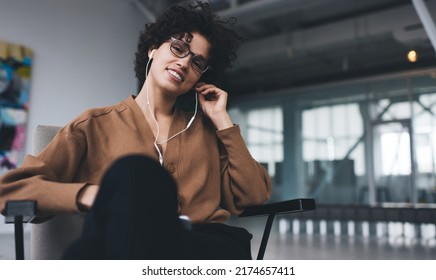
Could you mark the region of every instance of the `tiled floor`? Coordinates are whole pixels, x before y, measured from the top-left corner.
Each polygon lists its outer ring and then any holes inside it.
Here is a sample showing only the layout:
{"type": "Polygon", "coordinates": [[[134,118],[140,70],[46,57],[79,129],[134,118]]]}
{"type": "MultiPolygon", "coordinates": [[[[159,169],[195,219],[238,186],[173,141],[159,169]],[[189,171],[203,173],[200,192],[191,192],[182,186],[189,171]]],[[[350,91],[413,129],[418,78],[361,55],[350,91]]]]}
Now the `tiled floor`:
{"type": "MultiPolygon", "coordinates": [[[[344,259],[365,259],[369,260],[388,259],[402,259],[406,260],[413,259],[419,260],[424,259],[436,260],[436,240],[430,239],[426,242],[410,239],[404,240],[399,238],[395,239],[384,237],[349,237],[342,235],[336,236],[332,234],[326,235],[317,234],[309,235],[297,235],[290,232],[290,230],[282,230],[279,234],[280,222],[275,222],[273,228],[265,255],[265,259],[289,259],[304,260],[311,259],[322,260],[329,259],[333,260],[344,259]]],[[[238,225],[242,225],[254,235],[252,243],[253,257],[256,257],[262,235],[264,219],[259,219],[247,218],[242,221],[230,221],[231,224],[238,225]]],[[[0,259],[15,259],[14,249],[13,235],[9,234],[0,235],[0,259]]],[[[25,234],[25,239],[26,257],[29,258],[29,234],[25,234]]]]}
{"type": "MultiPolygon", "coordinates": [[[[304,234],[294,234],[288,229],[279,231],[280,223],[278,220],[273,226],[273,230],[270,237],[264,259],[324,260],[378,260],[380,259],[393,260],[401,259],[406,260],[420,260],[424,259],[431,260],[436,260],[436,241],[433,237],[425,241],[411,238],[404,239],[390,236],[378,237],[373,236],[369,237],[338,235],[331,234],[327,235],[315,234],[310,235],[304,234]]],[[[252,253],[254,259],[256,257],[263,230],[263,224],[259,223],[257,219],[247,218],[244,221],[244,227],[254,234],[252,242],[252,253]]],[[[230,221],[235,224],[239,224],[239,222],[230,221]]]]}

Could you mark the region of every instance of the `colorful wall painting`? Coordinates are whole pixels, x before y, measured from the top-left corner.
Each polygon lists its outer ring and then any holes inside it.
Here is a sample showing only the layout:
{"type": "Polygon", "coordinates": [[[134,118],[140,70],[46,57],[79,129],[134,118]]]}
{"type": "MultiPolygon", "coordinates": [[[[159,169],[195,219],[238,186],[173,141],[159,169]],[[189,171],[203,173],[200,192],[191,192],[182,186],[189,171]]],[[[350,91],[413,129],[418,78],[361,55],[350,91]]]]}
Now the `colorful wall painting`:
{"type": "Polygon", "coordinates": [[[20,165],[23,161],[25,150],[26,126],[27,125],[29,102],[29,93],[31,77],[32,57],[32,50],[24,46],[10,43],[0,40],[0,175],[20,165]]]}

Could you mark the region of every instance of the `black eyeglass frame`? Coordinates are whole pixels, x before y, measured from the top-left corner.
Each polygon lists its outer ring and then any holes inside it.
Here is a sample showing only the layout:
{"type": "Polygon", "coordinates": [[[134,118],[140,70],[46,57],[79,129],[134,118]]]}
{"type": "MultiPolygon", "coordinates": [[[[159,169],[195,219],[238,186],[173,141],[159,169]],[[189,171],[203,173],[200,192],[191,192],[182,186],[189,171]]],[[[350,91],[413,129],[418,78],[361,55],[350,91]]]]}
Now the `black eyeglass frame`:
{"type": "Polygon", "coordinates": [[[192,56],[190,63],[193,69],[198,72],[202,74],[206,72],[207,70],[211,68],[209,64],[206,64],[206,66],[204,70],[197,69],[195,65],[194,67],[195,64],[193,64],[193,60],[195,57],[199,58],[204,59],[203,57],[194,53],[190,50],[189,44],[179,39],[172,37],[170,37],[171,41],[170,48],[171,52],[176,56],[180,58],[182,58],[186,57],[191,54],[192,56]],[[175,42],[185,45],[188,52],[186,52],[182,55],[181,55],[173,50],[174,43],[177,43],[175,42]]]}

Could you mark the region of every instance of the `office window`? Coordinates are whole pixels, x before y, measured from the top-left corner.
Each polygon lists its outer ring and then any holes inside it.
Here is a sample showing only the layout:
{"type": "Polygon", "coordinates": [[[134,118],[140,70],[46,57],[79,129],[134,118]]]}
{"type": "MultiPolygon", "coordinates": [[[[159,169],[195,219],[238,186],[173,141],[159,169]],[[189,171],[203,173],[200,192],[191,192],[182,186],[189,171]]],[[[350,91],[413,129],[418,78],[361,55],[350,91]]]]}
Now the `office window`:
{"type": "Polygon", "coordinates": [[[348,104],[320,107],[303,111],[302,119],[303,159],[306,163],[316,160],[330,161],[344,159],[347,154],[350,153],[349,158],[354,159],[355,173],[361,175],[365,173],[365,164],[364,157],[363,142],[358,144],[356,148],[353,148],[363,134],[363,124],[358,104],[348,104]]]}
{"type": "Polygon", "coordinates": [[[275,177],[280,165],[283,161],[284,154],[283,149],[283,115],[281,107],[269,107],[271,108],[252,109],[245,112],[244,116],[246,127],[246,140],[247,146],[253,157],[267,168],[271,177],[275,177]]]}
{"type": "MultiPolygon", "coordinates": [[[[412,102],[406,101],[394,103],[388,109],[382,116],[382,121],[410,120],[414,131],[414,145],[416,160],[416,165],[418,173],[435,173],[436,144],[436,117],[433,115],[436,110],[436,94],[420,95],[418,99],[412,102]]],[[[385,123],[379,132],[380,134],[381,147],[382,175],[409,175],[411,171],[410,129],[399,123],[385,123]]],[[[379,110],[381,110],[389,104],[389,100],[379,100],[379,110]]]]}
{"type": "Polygon", "coordinates": [[[381,155],[382,167],[382,175],[409,175],[411,171],[410,143],[410,139],[409,132],[405,131],[401,131],[401,128],[394,131],[383,132],[381,135],[381,150],[383,154],[381,155]]]}
{"type": "Polygon", "coordinates": [[[416,141],[415,145],[416,159],[418,172],[423,173],[428,173],[432,174],[436,173],[436,107],[436,93],[420,96],[417,103],[418,107],[415,113],[414,123],[415,141],[416,141]]]}
{"type": "Polygon", "coordinates": [[[232,108],[229,112],[234,122],[239,123],[248,149],[253,157],[266,168],[271,177],[275,177],[276,183],[280,180],[277,176],[280,171],[280,166],[283,161],[283,112],[281,107],[277,106],[272,107],[253,109],[232,108]]]}

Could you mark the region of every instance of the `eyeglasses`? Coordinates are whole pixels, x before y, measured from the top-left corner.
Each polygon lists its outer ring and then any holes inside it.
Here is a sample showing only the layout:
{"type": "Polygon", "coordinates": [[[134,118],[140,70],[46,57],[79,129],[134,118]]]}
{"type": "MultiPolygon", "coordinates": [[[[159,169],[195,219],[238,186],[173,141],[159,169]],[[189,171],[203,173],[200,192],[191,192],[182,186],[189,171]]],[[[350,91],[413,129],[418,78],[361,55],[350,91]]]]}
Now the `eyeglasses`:
{"type": "Polygon", "coordinates": [[[184,58],[190,54],[192,55],[191,61],[190,61],[192,66],[197,72],[202,73],[206,72],[210,67],[209,66],[206,59],[199,55],[197,55],[190,50],[189,44],[181,40],[171,37],[171,42],[170,49],[172,53],[176,56],[180,58],[184,58]]]}

